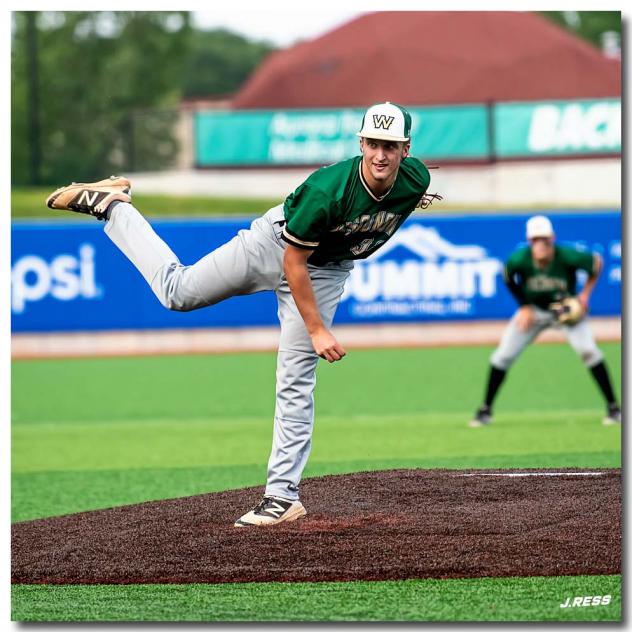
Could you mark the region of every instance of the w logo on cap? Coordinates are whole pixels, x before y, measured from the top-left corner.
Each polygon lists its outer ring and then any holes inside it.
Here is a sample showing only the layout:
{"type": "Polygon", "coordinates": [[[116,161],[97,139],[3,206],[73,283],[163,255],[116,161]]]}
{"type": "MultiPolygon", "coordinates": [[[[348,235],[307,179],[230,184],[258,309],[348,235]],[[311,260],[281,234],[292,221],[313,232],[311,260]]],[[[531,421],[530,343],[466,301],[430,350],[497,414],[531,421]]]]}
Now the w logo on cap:
{"type": "Polygon", "coordinates": [[[373,121],[375,129],[383,129],[388,130],[391,126],[394,120],[394,116],[387,116],[383,114],[377,115],[379,114],[373,114],[373,121]]]}

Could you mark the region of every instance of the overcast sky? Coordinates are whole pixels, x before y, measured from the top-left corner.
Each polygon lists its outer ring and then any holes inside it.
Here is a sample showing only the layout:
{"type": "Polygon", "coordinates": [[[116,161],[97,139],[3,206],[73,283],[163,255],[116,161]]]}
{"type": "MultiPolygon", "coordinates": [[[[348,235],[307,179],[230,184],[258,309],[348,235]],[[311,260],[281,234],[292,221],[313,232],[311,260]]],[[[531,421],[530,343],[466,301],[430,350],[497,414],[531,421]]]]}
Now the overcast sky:
{"type": "Polygon", "coordinates": [[[358,11],[351,11],[313,10],[300,10],[274,9],[273,3],[268,3],[264,8],[247,11],[238,11],[230,12],[226,10],[202,11],[193,11],[196,27],[207,29],[223,27],[256,40],[267,40],[280,47],[285,47],[292,44],[298,40],[310,39],[318,36],[362,14],[358,11]]]}
{"type": "MultiPolygon", "coordinates": [[[[209,10],[192,10],[196,26],[209,29],[223,27],[256,40],[266,40],[280,47],[287,47],[297,41],[317,37],[361,14],[371,11],[397,10],[541,10],[547,8],[546,3],[533,0],[515,0],[507,6],[506,0],[481,0],[472,6],[470,0],[442,0],[438,2],[425,2],[421,0],[389,0],[388,4],[381,0],[319,0],[313,3],[302,3],[296,0],[272,0],[264,4],[260,0],[231,0],[230,4],[224,4],[209,10]]],[[[594,0],[557,0],[555,8],[559,10],[587,10],[596,8],[594,0]]],[[[600,0],[598,8],[602,10],[610,9],[621,10],[621,0],[600,0]]]]}

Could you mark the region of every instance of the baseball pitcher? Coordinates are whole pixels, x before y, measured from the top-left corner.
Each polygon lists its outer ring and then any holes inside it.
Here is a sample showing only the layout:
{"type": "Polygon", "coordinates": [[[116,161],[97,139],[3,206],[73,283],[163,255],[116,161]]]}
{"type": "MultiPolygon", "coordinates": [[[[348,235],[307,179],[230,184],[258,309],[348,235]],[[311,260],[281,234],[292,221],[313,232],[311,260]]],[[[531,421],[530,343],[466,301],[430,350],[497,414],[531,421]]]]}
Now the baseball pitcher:
{"type": "Polygon", "coordinates": [[[186,311],[209,306],[233,296],[268,290],[276,292],[281,330],[276,373],[276,401],[272,448],[269,460],[265,494],[261,502],[234,522],[237,527],[272,525],[301,518],[307,513],[299,499],[299,483],[310,452],[314,417],[313,395],[317,360],[340,361],[347,352],[329,329],[354,260],[369,257],[393,235],[415,208],[425,208],[436,196],[427,193],[430,177],[424,163],[409,155],[411,116],[403,107],[387,102],[371,106],[364,115],[359,133],[361,155],[314,171],[282,204],[269,210],[233,238],[192,265],[183,265],[167,244],[162,241],[131,203],[130,182],[120,176],[93,183],[75,183],[57,190],[47,198],[47,207],[89,214],[105,221],[105,233],[139,270],[162,305],[171,310],[186,311]]]}
{"type": "Polygon", "coordinates": [[[602,258],[597,254],[557,245],[552,225],[547,217],[539,215],[529,218],[525,233],[530,246],[516,250],[507,261],[504,275],[506,285],[520,306],[505,330],[498,347],[492,355],[484,403],[476,412],[470,423],[470,427],[482,427],[491,424],[493,402],[509,368],[525,348],[547,327],[562,327],[570,344],[590,371],[607,404],[607,411],[602,421],[604,425],[621,424],[621,411],[614,394],[606,364],[602,353],[596,344],[586,317],[590,297],[602,268],[602,258]],[[580,293],[576,296],[577,271],[584,270],[589,276],[580,293]]]}

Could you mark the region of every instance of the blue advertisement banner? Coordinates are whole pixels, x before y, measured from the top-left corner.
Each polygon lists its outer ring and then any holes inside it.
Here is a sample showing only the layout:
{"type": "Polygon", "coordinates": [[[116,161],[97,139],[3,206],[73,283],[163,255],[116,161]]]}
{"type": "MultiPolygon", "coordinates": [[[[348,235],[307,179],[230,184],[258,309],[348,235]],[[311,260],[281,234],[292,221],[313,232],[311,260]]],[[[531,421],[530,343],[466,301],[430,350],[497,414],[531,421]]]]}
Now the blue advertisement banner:
{"type": "MultiPolygon", "coordinates": [[[[187,313],[173,313],[161,306],[141,276],[104,233],[102,222],[14,222],[12,226],[12,331],[27,332],[254,326],[277,325],[275,295],[271,292],[232,298],[215,306],[187,313]]],[[[348,282],[334,322],[339,323],[434,321],[507,318],[515,309],[515,303],[502,281],[502,264],[514,249],[524,244],[524,228],[528,215],[490,215],[436,216],[411,217],[384,247],[367,260],[357,261],[348,282]]],[[[617,211],[550,214],[560,243],[599,252],[604,260],[604,270],[592,297],[591,310],[594,315],[619,315],[621,310],[621,215],[617,211]]],[[[184,264],[192,263],[234,236],[238,230],[249,227],[250,219],[230,220],[152,221],[155,230],[169,244],[184,264]]]]}

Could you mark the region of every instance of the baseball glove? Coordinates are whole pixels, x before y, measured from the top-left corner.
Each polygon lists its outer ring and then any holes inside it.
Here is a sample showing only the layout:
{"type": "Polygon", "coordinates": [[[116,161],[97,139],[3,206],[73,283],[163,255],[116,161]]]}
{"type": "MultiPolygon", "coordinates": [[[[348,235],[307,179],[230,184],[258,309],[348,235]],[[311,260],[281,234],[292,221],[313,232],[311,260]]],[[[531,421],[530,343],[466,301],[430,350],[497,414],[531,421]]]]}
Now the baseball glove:
{"type": "Polygon", "coordinates": [[[568,297],[556,302],[550,304],[549,309],[555,316],[558,322],[565,325],[573,325],[579,322],[585,315],[585,310],[578,298],[573,296],[574,297],[568,297]]]}

